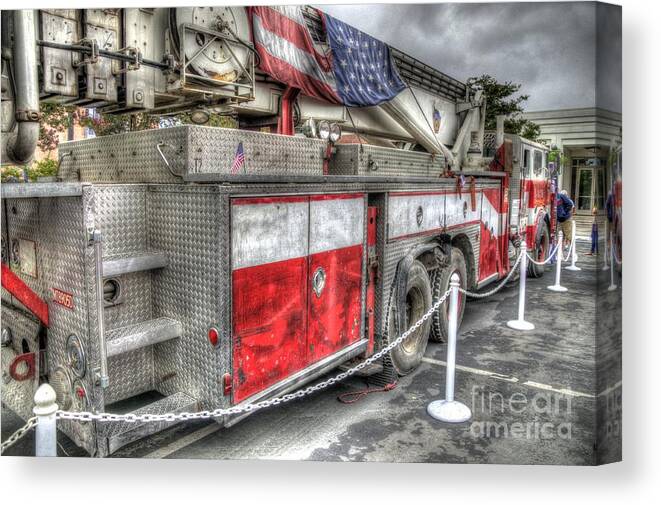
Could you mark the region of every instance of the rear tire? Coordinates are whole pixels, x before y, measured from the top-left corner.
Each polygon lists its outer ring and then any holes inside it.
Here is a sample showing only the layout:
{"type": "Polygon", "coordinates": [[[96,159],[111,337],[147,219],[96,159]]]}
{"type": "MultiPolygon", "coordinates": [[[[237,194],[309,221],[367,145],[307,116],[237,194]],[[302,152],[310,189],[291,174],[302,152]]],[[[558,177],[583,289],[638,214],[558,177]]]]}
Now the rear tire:
{"type": "MultiPolygon", "coordinates": [[[[542,220],[539,224],[533,250],[533,256],[536,261],[545,261],[548,257],[550,246],[550,234],[545,222],[542,220]]],[[[528,276],[532,278],[541,278],[544,274],[546,267],[545,265],[537,265],[532,262],[528,262],[528,276]]]]}
{"type": "MultiPolygon", "coordinates": [[[[460,284],[463,289],[467,289],[467,270],[465,258],[460,248],[452,247],[451,262],[449,266],[444,268],[439,268],[433,271],[431,280],[432,286],[433,304],[449,289],[451,275],[455,272],[459,274],[460,278],[460,284]]],[[[430,340],[434,342],[446,342],[448,337],[448,324],[449,296],[447,301],[440,306],[434,313],[432,317],[430,336],[430,340]]],[[[459,315],[457,323],[459,328],[462,321],[464,312],[466,295],[460,292],[459,295],[459,315]]]]}
{"type": "MultiPolygon", "coordinates": [[[[406,306],[402,327],[404,332],[417,321],[431,308],[432,298],[430,281],[426,269],[422,263],[416,260],[410,268],[407,285],[406,306]]],[[[414,370],[420,363],[427,346],[430,324],[429,318],[425,323],[390,352],[390,357],[393,366],[398,375],[403,376],[414,370]]],[[[393,285],[390,298],[386,331],[390,343],[399,337],[395,321],[398,304],[395,303],[395,290],[393,285]]]]}

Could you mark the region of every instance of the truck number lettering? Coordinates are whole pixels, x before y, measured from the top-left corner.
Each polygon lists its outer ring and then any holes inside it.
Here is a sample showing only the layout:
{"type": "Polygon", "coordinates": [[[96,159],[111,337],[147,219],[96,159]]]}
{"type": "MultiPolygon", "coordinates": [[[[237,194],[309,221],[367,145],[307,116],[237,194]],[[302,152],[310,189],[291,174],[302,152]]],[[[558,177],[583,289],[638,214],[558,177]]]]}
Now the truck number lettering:
{"type": "Polygon", "coordinates": [[[53,301],[73,311],[74,306],[73,301],[73,295],[60,290],[56,288],[52,288],[53,296],[53,301]]]}

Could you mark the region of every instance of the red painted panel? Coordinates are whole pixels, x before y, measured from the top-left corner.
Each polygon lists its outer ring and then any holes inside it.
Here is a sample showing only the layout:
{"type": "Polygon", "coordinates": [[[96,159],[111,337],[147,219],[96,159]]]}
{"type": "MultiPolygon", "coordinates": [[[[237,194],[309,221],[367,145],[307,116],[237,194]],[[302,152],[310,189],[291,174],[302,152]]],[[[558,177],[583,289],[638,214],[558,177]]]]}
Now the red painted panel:
{"type": "Polygon", "coordinates": [[[362,198],[365,196],[361,193],[331,193],[329,194],[320,194],[312,195],[308,198],[312,201],[342,200],[343,199],[353,199],[362,198]]]}
{"type": "Polygon", "coordinates": [[[288,196],[284,197],[280,196],[274,197],[267,196],[263,197],[256,197],[236,198],[232,200],[232,205],[255,205],[259,204],[282,203],[299,203],[308,201],[310,199],[306,196],[288,196]]]}
{"type": "Polygon", "coordinates": [[[492,235],[487,226],[483,223],[481,224],[480,243],[479,272],[478,280],[481,281],[492,275],[497,271],[498,263],[498,239],[492,235]]]}
{"type": "Polygon", "coordinates": [[[306,341],[306,305],[308,278],[307,271],[308,259],[304,257],[235,270],[233,274],[232,298],[233,306],[233,402],[239,402],[305,367],[307,362],[306,341]]]}
{"type": "Polygon", "coordinates": [[[318,296],[311,286],[308,292],[309,307],[308,320],[308,352],[309,362],[313,363],[359,340],[361,327],[361,297],[363,245],[348,247],[310,255],[309,266],[310,287],[317,269],[323,269],[326,275],[324,287],[318,296]]]}
{"type": "Polygon", "coordinates": [[[492,206],[498,213],[502,213],[501,188],[489,188],[483,190],[484,195],[492,206]]]}
{"type": "Polygon", "coordinates": [[[4,288],[38,318],[45,326],[49,327],[49,309],[47,303],[43,300],[19,277],[3,262],[1,265],[1,283],[4,288]]]}

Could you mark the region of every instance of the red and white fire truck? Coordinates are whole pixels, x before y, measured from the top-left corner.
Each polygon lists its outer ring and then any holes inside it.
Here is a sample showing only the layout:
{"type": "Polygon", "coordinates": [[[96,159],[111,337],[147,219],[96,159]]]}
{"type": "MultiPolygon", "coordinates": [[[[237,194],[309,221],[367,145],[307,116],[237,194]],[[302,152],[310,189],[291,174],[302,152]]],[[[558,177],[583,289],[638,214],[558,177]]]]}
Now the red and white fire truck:
{"type": "MultiPolygon", "coordinates": [[[[547,255],[555,220],[544,146],[499,131],[484,133],[485,99],[480,89],[452,78],[393,48],[392,57],[410,93],[382,106],[349,110],[301,96],[295,101],[284,86],[261,73],[255,64],[247,14],[242,7],[219,8],[3,11],[3,32],[14,36],[3,40],[3,159],[22,162],[31,156],[40,100],[79,104],[112,113],[146,111],[161,115],[188,110],[195,119],[216,112],[237,116],[240,129],[184,125],[82,140],[61,145],[57,181],[2,185],[2,402],[23,417],[30,417],[34,390],[46,380],[55,388],[60,409],[74,411],[160,413],[240,405],[290,392],[336,368],[368,358],[418,320],[447,289],[451,273],[458,273],[464,288],[476,291],[506,276],[523,238],[539,260],[547,255]]],[[[61,420],[57,426],[91,454],[102,456],[172,423],[83,423],[61,420]]],[[[366,373],[388,378],[409,373],[419,365],[429,339],[442,342],[447,334],[447,309],[443,304],[435,316],[366,373]]],[[[303,10],[316,44],[323,44],[323,29],[314,10],[303,10]]],[[[229,426],[241,418],[227,416],[217,421],[229,426]]],[[[532,276],[543,271],[531,266],[532,276]]]]}

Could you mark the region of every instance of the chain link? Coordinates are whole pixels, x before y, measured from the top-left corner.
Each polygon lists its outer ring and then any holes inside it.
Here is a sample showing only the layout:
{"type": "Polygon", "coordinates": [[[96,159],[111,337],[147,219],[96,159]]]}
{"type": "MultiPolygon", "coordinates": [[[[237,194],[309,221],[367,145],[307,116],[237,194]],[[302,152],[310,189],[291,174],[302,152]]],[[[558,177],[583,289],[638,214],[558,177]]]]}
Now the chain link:
{"type": "Polygon", "coordinates": [[[29,432],[37,423],[37,418],[36,416],[29,419],[24,426],[19,429],[15,432],[5,441],[0,445],[0,455],[8,448],[14,444],[29,432]]]}
{"type": "Polygon", "coordinates": [[[556,254],[559,249],[559,244],[556,244],[554,249],[552,253],[547,257],[545,261],[541,262],[537,261],[534,259],[528,254],[527,255],[528,261],[532,262],[534,264],[541,266],[543,266],[550,262],[556,254]]]}
{"type": "Polygon", "coordinates": [[[573,233],[572,240],[570,244],[567,256],[565,257],[563,253],[563,257],[562,261],[564,262],[568,262],[571,258],[572,256],[575,252],[574,248],[575,248],[576,233],[573,233]]]}
{"type": "Polygon", "coordinates": [[[207,410],[192,413],[186,412],[176,414],[172,413],[162,414],[120,414],[102,413],[57,411],[56,415],[58,419],[63,419],[87,422],[93,421],[108,422],[149,422],[176,421],[194,419],[204,419],[251,412],[288,402],[292,400],[302,398],[308,395],[326,388],[345,379],[373,363],[389,352],[422,326],[446,300],[452,290],[448,289],[419,320],[400,336],[378,352],[371,356],[354,367],[326,380],[292,393],[254,403],[226,408],[219,408],[211,411],[207,410]]]}
{"type": "Polygon", "coordinates": [[[458,288],[460,292],[471,298],[480,299],[485,298],[491,296],[497,292],[504,287],[507,282],[508,282],[515,272],[524,254],[528,253],[522,249],[514,264],[511,268],[508,274],[499,285],[498,285],[493,289],[487,292],[483,293],[470,292],[462,288],[458,288]]]}

